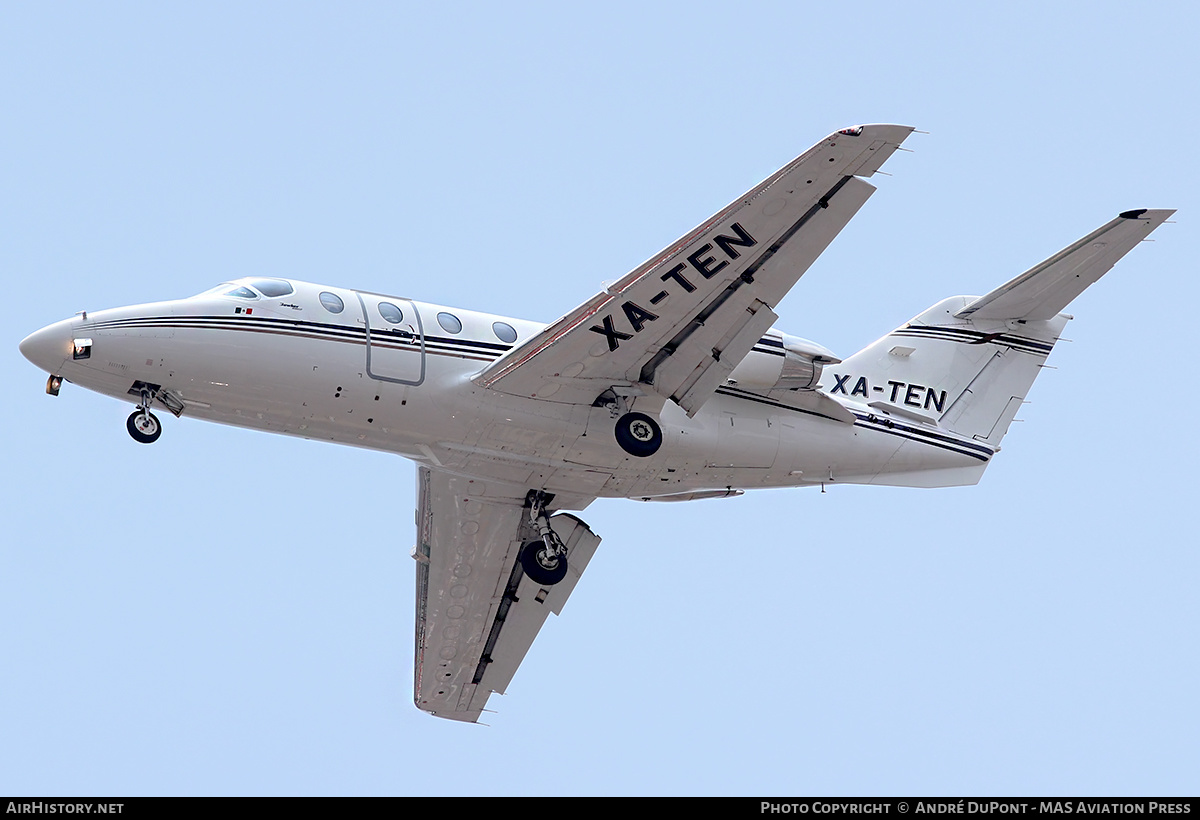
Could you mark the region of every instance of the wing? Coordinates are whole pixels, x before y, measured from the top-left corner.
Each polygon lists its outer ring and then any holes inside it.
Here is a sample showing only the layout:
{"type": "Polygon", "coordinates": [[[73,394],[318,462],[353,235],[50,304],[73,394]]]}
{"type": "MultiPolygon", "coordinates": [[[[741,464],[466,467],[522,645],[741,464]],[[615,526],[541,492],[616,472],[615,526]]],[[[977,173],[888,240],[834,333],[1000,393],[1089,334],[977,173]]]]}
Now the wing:
{"type": "Polygon", "coordinates": [[[480,385],[516,395],[567,403],[589,404],[610,388],[628,388],[634,394],[648,390],[678,403],[692,416],[776,320],[775,306],[876,189],[857,177],[871,176],[914,129],[897,125],[866,125],[834,133],[641,266],[483,370],[474,380],[480,385]]]}
{"type": "Polygon", "coordinates": [[[547,589],[535,583],[520,568],[518,556],[523,543],[539,540],[525,495],[520,489],[459,477],[425,467],[418,467],[417,545],[414,550],[417,568],[414,701],[418,707],[437,716],[471,722],[477,721],[492,692],[504,692],[550,611],[558,615],[600,541],[581,521],[567,514],[554,515],[548,520],[568,551],[568,576],[547,589]]]}
{"type": "Polygon", "coordinates": [[[1139,209],[1124,212],[1108,223],[988,294],[973,301],[955,315],[960,318],[1016,320],[1046,320],[1054,317],[1074,299],[1109,270],[1127,253],[1176,211],[1139,209]]]}

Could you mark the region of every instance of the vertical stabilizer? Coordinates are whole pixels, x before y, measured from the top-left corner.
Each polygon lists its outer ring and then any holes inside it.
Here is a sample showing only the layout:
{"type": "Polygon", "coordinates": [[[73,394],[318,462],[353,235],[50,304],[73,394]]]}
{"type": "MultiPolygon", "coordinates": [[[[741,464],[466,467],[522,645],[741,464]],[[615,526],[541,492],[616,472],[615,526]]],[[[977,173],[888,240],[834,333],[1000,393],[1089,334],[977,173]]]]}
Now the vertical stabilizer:
{"type": "Polygon", "coordinates": [[[963,319],[956,316],[973,298],[960,296],[944,300],[837,366],[831,395],[860,401],[880,413],[922,422],[994,447],[999,444],[1069,318],[1060,314],[1049,319],[1008,321],[963,319]]]}
{"type": "Polygon", "coordinates": [[[983,297],[952,297],[937,304],[843,362],[826,368],[822,387],[832,397],[854,409],[872,425],[882,424],[890,431],[906,428],[912,440],[939,441],[968,455],[984,462],[973,471],[951,466],[938,478],[917,475],[924,469],[939,469],[897,458],[871,482],[935,487],[976,481],[1000,443],[1070,317],[1060,311],[1173,213],[1173,210],[1130,210],[983,297]]]}

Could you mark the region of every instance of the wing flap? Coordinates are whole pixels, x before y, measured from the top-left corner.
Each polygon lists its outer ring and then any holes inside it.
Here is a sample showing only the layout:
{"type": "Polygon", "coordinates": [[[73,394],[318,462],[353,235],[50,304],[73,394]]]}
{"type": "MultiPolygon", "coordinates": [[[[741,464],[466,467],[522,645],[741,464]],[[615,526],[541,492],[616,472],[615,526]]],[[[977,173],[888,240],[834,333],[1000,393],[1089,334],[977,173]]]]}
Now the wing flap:
{"type": "Polygon", "coordinates": [[[778,316],[759,300],[748,296],[732,301],[722,313],[728,314],[740,311],[743,315],[731,320],[705,322],[696,332],[684,339],[677,349],[677,355],[668,357],[653,375],[654,390],[676,402],[692,416],[776,321],[778,316]],[[744,306],[737,304],[750,298],[751,304],[744,306]]]}
{"type": "Polygon", "coordinates": [[[1173,214],[1175,210],[1156,210],[1143,209],[1126,212],[1012,280],[970,303],[954,315],[958,318],[1012,320],[1045,320],[1055,317],[1076,297],[1113,267],[1115,263],[1173,214]]]}
{"type": "Polygon", "coordinates": [[[515,602],[509,610],[495,644],[488,653],[491,660],[479,684],[490,691],[504,693],[550,612],[559,615],[566,600],[573,590],[601,540],[583,522],[571,515],[561,513],[551,517],[550,524],[568,549],[568,573],[564,580],[549,588],[543,588],[521,572],[516,589],[515,602]]]}

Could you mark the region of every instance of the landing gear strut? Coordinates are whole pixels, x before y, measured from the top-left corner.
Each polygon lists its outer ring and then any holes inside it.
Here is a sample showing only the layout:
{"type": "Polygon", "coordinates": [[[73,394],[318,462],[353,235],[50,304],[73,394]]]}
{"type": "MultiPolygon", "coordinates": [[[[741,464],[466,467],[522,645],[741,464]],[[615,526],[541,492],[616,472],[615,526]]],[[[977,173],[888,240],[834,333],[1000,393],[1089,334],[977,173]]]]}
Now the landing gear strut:
{"type": "Polygon", "coordinates": [[[568,570],[566,546],[550,526],[540,498],[536,498],[531,508],[531,521],[537,528],[541,537],[541,541],[531,541],[525,544],[520,553],[520,561],[525,574],[536,583],[545,586],[553,586],[564,579],[568,570]]]}
{"type": "Polygon", "coordinates": [[[141,400],[137,410],[127,418],[127,430],[133,439],[140,443],[147,444],[154,443],[160,436],[162,432],[161,424],[158,419],[150,410],[154,397],[153,393],[148,390],[143,390],[141,400]]]}
{"type": "Polygon", "coordinates": [[[616,419],[614,431],[615,437],[621,448],[631,455],[640,458],[649,457],[659,450],[663,442],[663,435],[659,424],[651,417],[643,413],[630,411],[626,397],[616,393],[615,389],[610,389],[603,392],[594,402],[592,406],[606,408],[610,414],[611,418],[616,419]]]}

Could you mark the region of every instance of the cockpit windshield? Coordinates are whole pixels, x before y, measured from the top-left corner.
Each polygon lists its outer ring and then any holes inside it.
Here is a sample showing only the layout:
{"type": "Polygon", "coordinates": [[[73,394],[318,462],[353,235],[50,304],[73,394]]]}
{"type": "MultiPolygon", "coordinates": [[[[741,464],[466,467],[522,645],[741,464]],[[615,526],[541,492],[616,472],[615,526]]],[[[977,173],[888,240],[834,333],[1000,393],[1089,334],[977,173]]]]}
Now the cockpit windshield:
{"type": "Polygon", "coordinates": [[[258,295],[248,288],[232,283],[224,283],[204,291],[192,298],[221,295],[250,299],[257,299],[258,295]]]}
{"type": "Polygon", "coordinates": [[[253,278],[234,282],[227,282],[205,291],[197,296],[221,295],[247,299],[257,299],[263,296],[270,298],[276,298],[288,295],[294,292],[293,286],[286,280],[270,278],[253,278]]]}

